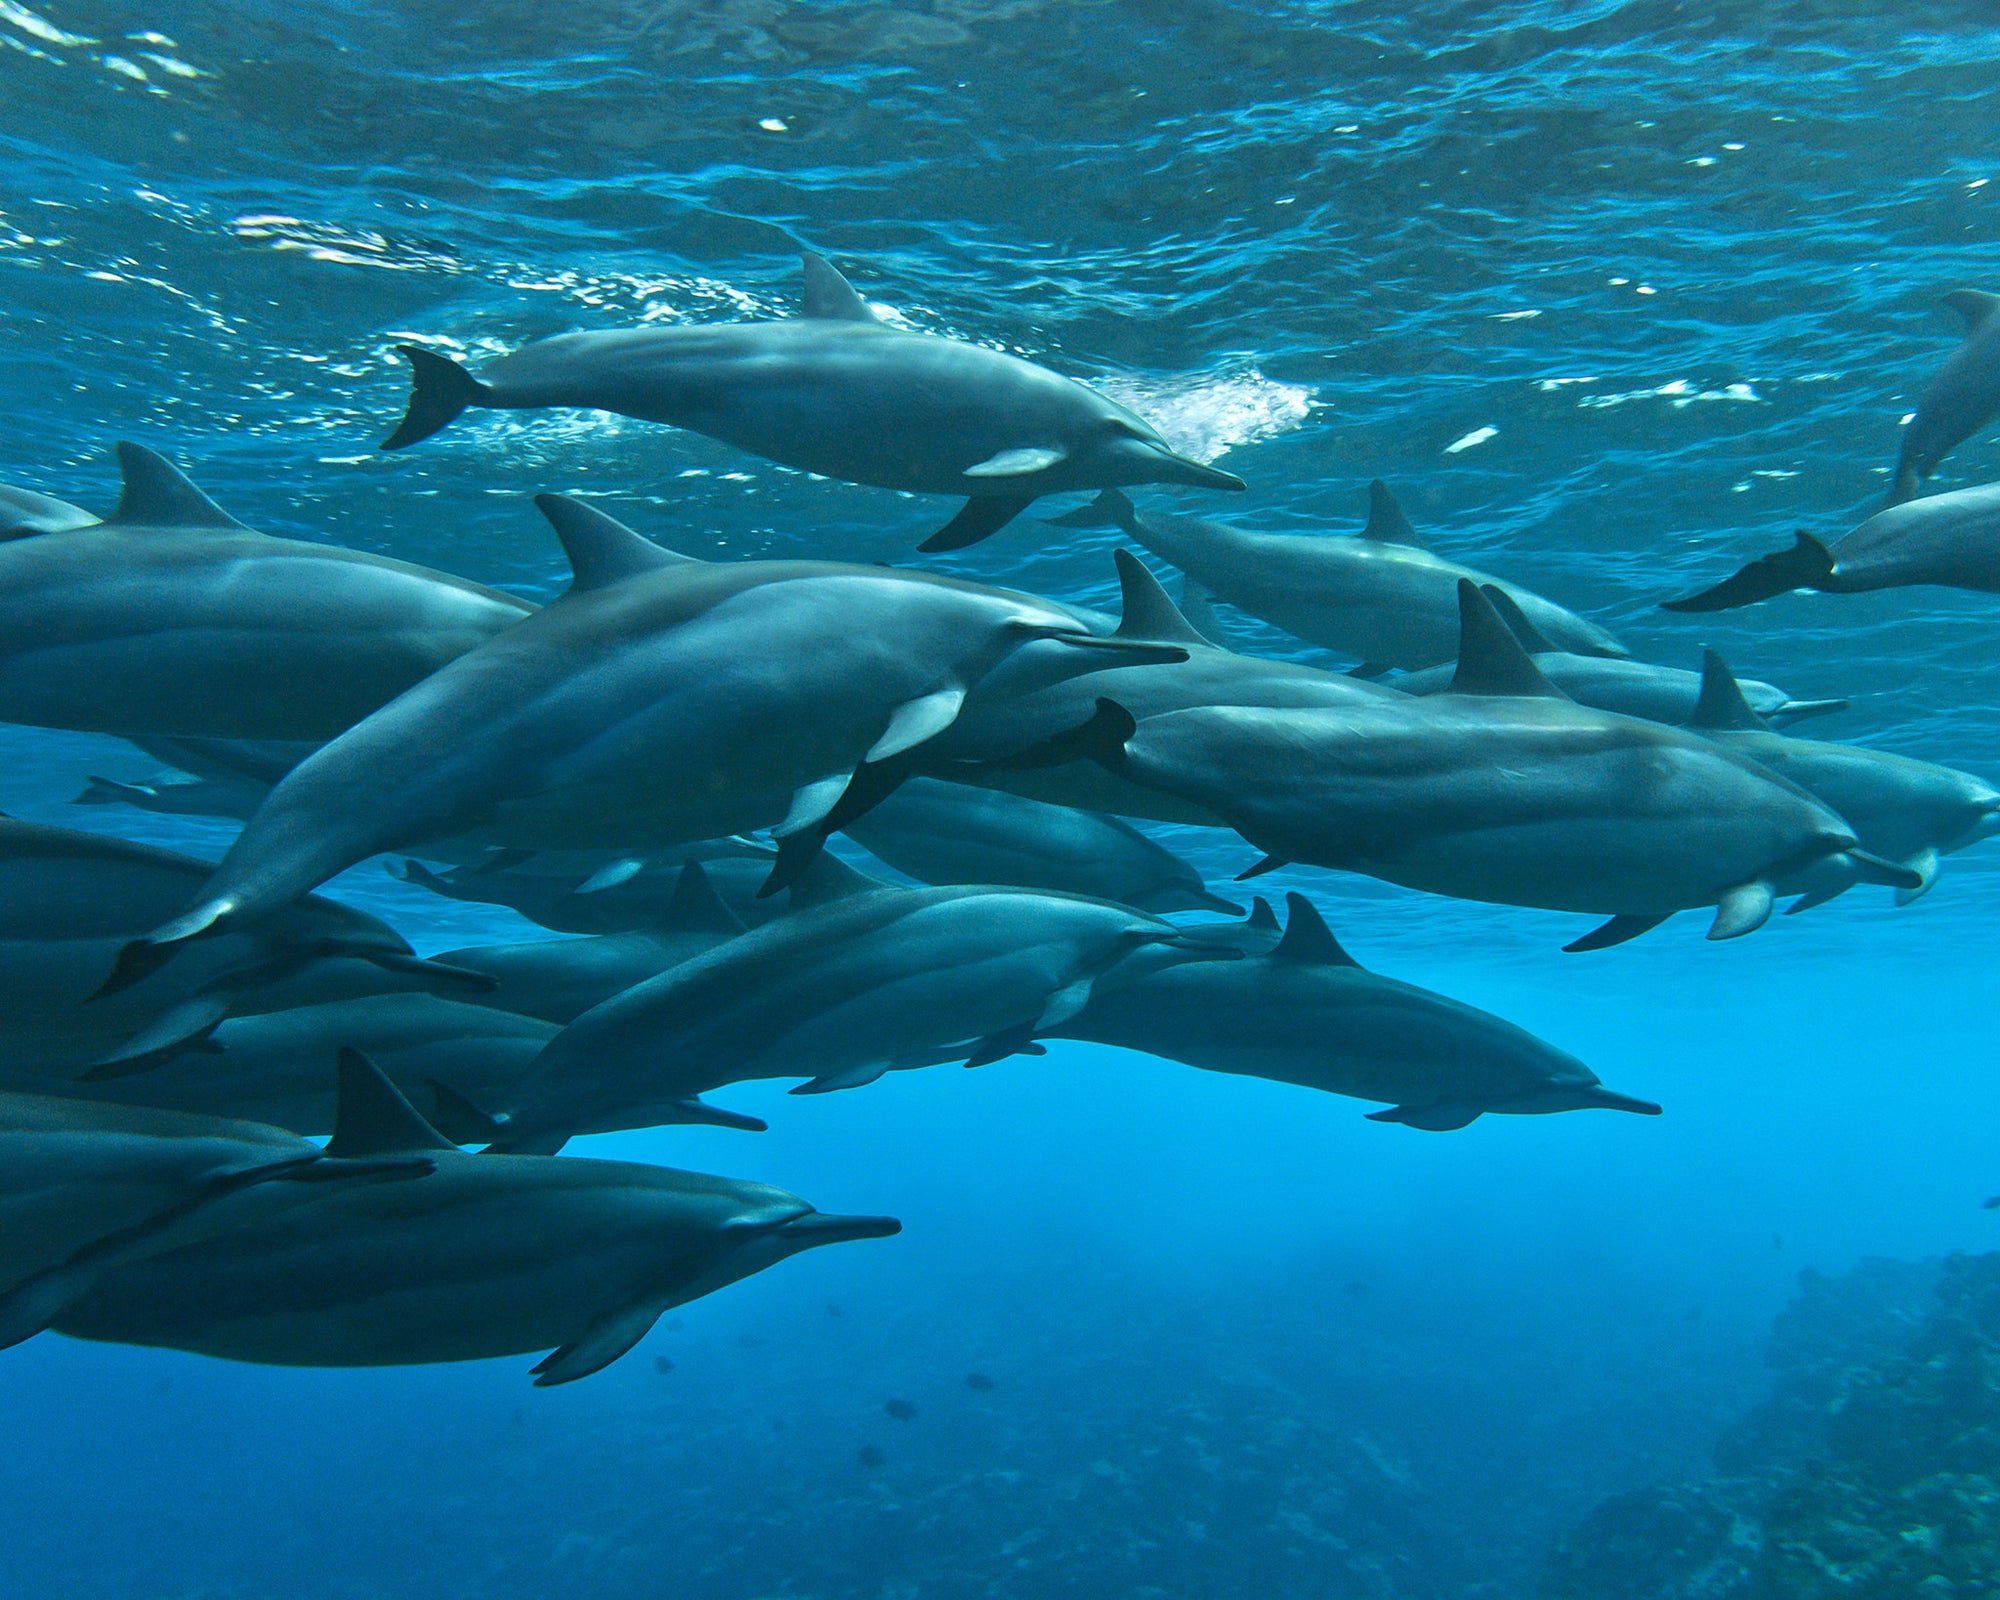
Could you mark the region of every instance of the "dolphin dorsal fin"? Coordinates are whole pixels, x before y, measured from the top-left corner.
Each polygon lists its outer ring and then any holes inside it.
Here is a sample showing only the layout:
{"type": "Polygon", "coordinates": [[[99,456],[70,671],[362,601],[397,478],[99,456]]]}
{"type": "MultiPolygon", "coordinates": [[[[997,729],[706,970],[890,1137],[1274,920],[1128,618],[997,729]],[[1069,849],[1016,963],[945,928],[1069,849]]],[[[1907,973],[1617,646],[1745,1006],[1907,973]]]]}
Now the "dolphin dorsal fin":
{"type": "Polygon", "coordinates": [[[803,316],[809,319],[879,322],[879,318],[841,273],[822,257],[811,253],[803,253],[803,316]]]}
{"type": "Polygon", "coordinates": [[[1322,966],[1332,965],[1360,969],[1360,964],[1339,943],[1312,902],[1296,891],[1287,893],[1288,920],[1284,935],[1271,952],[1272,959],[1322,966]]]}
{"type": "Polygon", "coordinates": [[[2000,308],[2000,295],[1985,291],[1972,289],[1958,289],[1942,295],[1942,302],[1964,318],[1968,337],[1981,330],[2000,308]]]}
{"type": "Polygon", "coordinates": [[[1119,638],[1170,642],[1208,647],[1210,643],[1183,615],[1145,564],[1129,550],[1120,548],[1113,551],[1121,586],[1121,619],[1114,636],[1119,638]]]}
{"type": "Polygon", "coordinates": [[[821,850],[811,863],[791,884],[789,905],[795,910],[825,904],[884,887],[884,882],[860,871],[830,852],[821,850]]]}
{"type": "Polygon", "coordinates": [[[746,931],[745,925],[720,897],[699,861],[689,861],[684,865],[659,926],[676,931],[724,933],[732,936],[746,931]]]}
{"type": "Polygon", "coordinates": [[[1247,928],[1266,933],[1279,933],[1281,929],[1274,910],[1268,900],[1261,896],[1253,897],[1252,908],[1244,923],[1247,928]]]}
{"type": "Polygon", "coordinates": [[[1368,519],[1360,536],[1371,541],[1397,544],[1419,549],[1428,549],[1426,543],[1415,530],[1397,499],[1382,480],[1376,478],[1369,486],[1370,508],[1368,519]]]}
{"type": "Polygon", "coordinates": [[[367,1157],[423,1150],[456,1150],[456,1146],[435,1130],[412,1106],[397,1087],[362,1052],[344,1047],[339,1051],[337,1106],[334,1131],[325,1153],[336,1158],[367,1157]]]}
{"type": "Polygon", "coordinates": [[[1705,648],[1700,692],[1696,707],[1687,725],[1691,729],[1704,732],[1738,730],[1771,731],[1770,724],[1749,705],[1732,670],[1716,651],[1705,648]]]}
{"type": "Polygon", "coordinates": [[[116,509],[106,520],[107,525],[142,527],[243,529],[244,525],[217,506],[182,473],[157,453],[130,441],[119,441],[115,447],[123,481],[122,497],[116,509]]]}
{"type": "Polygon", "coordinates": [[[1448,691],[1452,694],[1524,697],[1569,698],[1544,676],[1475,582],[1462,577],[1457,584],[1460,605],[1461,635],[1458,663],[1448,691]]]}
{"type": "Polygon", "coordinates": [[[1482,593],[1525,650],[1531,655],[1558,652],[1558,647],[1545,636],[1527,616],[1520,606],[1506,590],[1495,584],[1481,584],[1482,593]]]}
{"type": "Polygon", "coordinates": [[[678,565],[697,564],[696,560],[656,544],[620,522],[584,502],[565,495],[548,493],[535,495],[535,504],[556,531],[572,569],[573,580],[567,594],[590,592],[635,576],[678,565]]]}

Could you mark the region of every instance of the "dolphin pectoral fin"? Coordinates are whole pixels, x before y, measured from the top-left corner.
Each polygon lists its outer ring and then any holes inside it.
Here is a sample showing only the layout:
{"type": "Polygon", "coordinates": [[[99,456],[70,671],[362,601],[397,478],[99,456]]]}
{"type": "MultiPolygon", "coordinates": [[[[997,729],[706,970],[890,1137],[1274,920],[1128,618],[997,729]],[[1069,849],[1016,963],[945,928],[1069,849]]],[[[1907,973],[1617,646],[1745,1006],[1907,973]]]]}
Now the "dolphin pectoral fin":
{"type": "Polygon", "coordinates": [[[879,318],[844,276],[832,264],[816,254],[806,252],[801,255],[803,274],[803,297],[802,316],[809,319],[879,322],[879,318]]]}
{"type": "Polygon", "coordinates": [[[897,756],[942,732],[956,720],[966,700],[966,690],[961,686],[949,686],[902,703],[894,708],[887,728],[871,747],[864,758],[864,762],[875,763],[897,756]]]}
{"type": "Polygon", "coordinates": [[[1067,448],[1029,446],[1004,450],[971,467],[966,468],[961,475],[965,477],[996,478],[1028,475],[1058,464],[1067,459],[1071,453],[1067,448]]]}
{"type": "Polygon", "coordinates": [[[1025,1022],[987,1036],[975,1042],[963,1063],[966,1068],[983,1066],[1016,1054],[1028,1053],[1045,1054],[1045,1047],[1038,1046],[1033,1039],[1036,1024],[1025,1022]]]}
{"type": "Polygon", "coordinates": [[[1814,890],[1800,896],[1787,907],[1785,916],[1797,915],[1837,898],[1854,886],[1852,879],[1814,890]]]}
{"type": "Polygon", "coordinates": [[[1074,1018],[1089,1004],[1095,979],[1083,978],[1062,986],[1053,992],[1040,1014],[1028,1031],[1030,1036],[1038,1032],[1047,1032],[1074,1018]]]}
{"type": "Polygon", "coordinates": [[[110,1081],[147,1071],[202,1042],[228,1014],[228,998],[220,994],[202,994],[179,1003],[77,1076],[77,1081],[90,1082],[110,1081]]]}
{"type": "Polygon", "coordinates": [[[489,393],[487,387],[454,361],[417,345],[400,345],[395,348],[408,362],[412,370],[412,392],[405,414],[395,431],[378,446],[382,451],[398,450],[428,438],[452,422],[466,407],[480,403],[489,393]]]}
{"type": "Polygon", "coordinates": [[[817,1094],[865,1086],[878,1080],[891,1068],[892,1062],[879,1060],[859,1064],[837,1072],[818,1076],[789,1088],[788,1093],[795,1095],[817,1094]]]}
{"type": "Polygon", "coordinates": [[[852,782],[852,773],[837,773],[802,786],[794,793],[790,807],[784,819],[772,829],[773,836],[781,841],[810,828],[824,819],[833,809],[852,782]]]}
{"type": "Polygon", "coordinates": [[[1667,915],[1621,915],[1613,917],[1593,931],[1562,947],[1566,953],[1578,953],[1610,948],[1641,936],[1667,920],[1667,915]]]}
{"type": "Polygon", "coordinates": [[[574,895],[586,895],[599,893],[625,883],[643,871],[646,863],[642,857],[625,857],[610,863],[590,874],[572,890],[574,895]]]}
{"type": "Polygon", "coordinates": [[[1967,337],[1977,332],[2000,310],[2000,295],[1975,289],[1958,289],[1946,293],[1940,298],[1943,304],[1960,315],[1965,320],[1967,337]]]}
{"type": "Polygon", "coordinates": [[[1235,881],[1241,882],[1250,880],[1282,868],[1290,864],[1288,859],[1276,854],[1266,854],[1255,864],[1236,875],[1235,881]]]}
{"type": "Polygon", "coordinates": [[[1719,900],[1716,915],[1705,937],[1713,942],[1740,937],[1758,930],[1770,919],[1775,905],[1775,895],[1771,883],[1760,879],[1736,886],[1725,893],[1719,900]]]}
{"type": "Polygon", "coordinates": [[[823,817],[791,834],[782,836],[768,876],[756,892],[757,899],[767,898],[793,885],[819,856],[826,840],[841,827],[862,815],[893,793],[911,775],[912,763],[906,758],[895,758],[887,761],[860,765],[823,817]]]}
{"type": "Polygon", "coordinates": [[[969,498],[964,506],[944,527],[916,547],[923,553],[947,552],[967,547],[986,539],[1018,515],[1031,503],[1033,497],[1006,497],[995,495],[982,495],[969,498]]]}
{"type": "Polygon", "coordinates": [[[536,1387],[554,1386],[582,1379],[613,1363],[633,1348],[651,1329],[665,1309],[664,1301],[650,1296],[609,1311],[593,1321],[579,1339],[556,1349],[531,1369],[536,1387]]]}
{"type": "Polygon", "coordinates": [[[1663,610],[1685,613],[1702,613],[1737,608],[1798,589],[1825,589],[1831,584],[1835,563],[1829,548],[1802,529],[1797,531],[1793,548],[1767,555],[1742,567],[1737,573],[1704,591],[1660,604],[1663,610]]]}
{"type": "Polygon", "coordinates": [[[1483,1114],[1483,1108],[1448,1102],[1440,1102],[1422,1106],[1396,1106],[1366,1114],[1366,1120],[1388,1123],[1397,1123],[1428,1131],[1455,1131],[1466,1126],[1483,1114]]]}
{"type": "Polygon", "coordinates": [[[1904,864],[1916,872],[1920,880],[1917,885],[1898,889],[1895,896],[1895,903],[1899,906],[1907,906],[1923,896],[1935,885],[1940,869],[1939,853],[1933,848],[1922,851],[1904,864]]]}
{"type": "Polygon", "coordinates": [[[1108,698],[1099,698],[1089,721],[991,764],[1005,769],[1036,769],[1064,765],[1077,760],[1094,760],[1114,771],[1122,762],[1125,744],[1137,731],[1136,721],[1126,709],[1108,698]]]}

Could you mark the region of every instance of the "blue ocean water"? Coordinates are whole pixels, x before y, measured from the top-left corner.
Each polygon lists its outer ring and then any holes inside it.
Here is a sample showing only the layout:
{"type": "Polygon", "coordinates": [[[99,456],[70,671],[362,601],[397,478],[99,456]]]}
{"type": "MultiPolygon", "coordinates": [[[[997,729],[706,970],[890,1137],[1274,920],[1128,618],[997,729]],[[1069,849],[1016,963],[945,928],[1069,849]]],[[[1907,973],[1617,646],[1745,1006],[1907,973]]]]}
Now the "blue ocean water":
{"type": "MultiPolygon", "coordinates": [[[[1024,0],[867,4],[718,0],[0,4],[0,480],[107,508],[116,438],[159,448],[250,525],[405,556],[543,598],[565,575],[531,492],[607,494],[632,524],[692,553],[908,561],[942,505],[782,471],[691,435],[584,414],[477,414],[418,451],[376,453],[406,393],[392,345],[417,336],[478,356],[567,329],[787,314],[808,247],[913,326],[1014,350],[1102,386],[1253,487],[1186,507],[1268,528],[1352,530],[1379,475],[1443,552],[1527,584],[1613,627],[1644,657],[1689,666],[1702,642],[1801,696],[1851,696],[1855,709],[1812,730],[2000,777],[2000,616],[1990,598],[1939,590],[1793,597],[1693,620],[1654,607],[1807,527],[1831,538],[1880,500],[1902,417],[1958,333],[1937,294],[2000,279],[2000,34],[1988,6],[1940,4],[1904,18],[1845,3],[1424,5],[1024,0]]],[[[671,1128],[577,1147],[772,1181],[835,1210],[900,1215],[901,1238],[811,1254],[674,1314],[631,1357],[583,1385],[535,1391],[521,1361],[391,1371],[292,1372],[42,1337],[0,1357],[0,1595],[81,1597],[687,1596],[688,1600],[1233,1595],[1527,1600],[1554,1538],[1622,1488],[1703,1473],[1715,1435],[1761,1393],[1763,1333],[1803,1268],[1995,1247],[1990,934],[2000,852],[1954,857],[1934,893],[1903,911],[1872,890],[1720,947],[1690,917],[1601,956],[1559,955],[1577,919],[1441,901],[1301,868],[1269,881],[1310,893],[1357,956],[1540,1032],[1666,1116],[1489,1117],[1448,1136],[1365,1123],[1358,1104],[1071,1044],[969,1073],[940,1068],[809,1101],[742,1085],[725,1102],[770,1118],[769,1134],[671,1128]]],[[[4,729],[0,810],[219,854],[225,827],[66,804],[86,773],[146,778],[150,762],[112,739],[4,729]]],[[[1115,603],[1110,535],[1022,522],[936,567],[1085,603],[1115,603]]],[[[333,885],[427,950],[532,935],[508,912],[428,898],[367,865],[333,885]]],[[[1172,844],[1224,880],[1255,858],[1232,834],[1171,829],[1172,844]]],[[[2000,437],[1955,451],[1940,488],[2000,477],[2000,437]]],[[[1270,628],[1228,616],[1243,648],[1320,659],[1270,628]]]]}

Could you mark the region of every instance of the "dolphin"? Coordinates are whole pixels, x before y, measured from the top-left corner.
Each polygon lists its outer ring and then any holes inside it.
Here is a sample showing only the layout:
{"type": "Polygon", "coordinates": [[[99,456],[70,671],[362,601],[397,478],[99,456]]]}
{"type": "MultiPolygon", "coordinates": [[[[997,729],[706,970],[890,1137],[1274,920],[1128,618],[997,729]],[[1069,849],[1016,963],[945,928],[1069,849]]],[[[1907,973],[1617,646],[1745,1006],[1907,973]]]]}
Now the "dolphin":
{"type": "Polygon", "coordinates": [[[1942,303],[1965,320],[1965,337],[1924,390],[1914,414],[1903,433],[1888,503],[1892,505],[1914,498],[1948,452],[2000,415],[2000,314],[2000,295],[1973,289],[1957,289],[1942,296],[1942,303]]]}
{"type": "Polygon", "coordinates": [[[894,1218],[824,1216],[798,1197],[767,1185],[618,1161],[466,1153],[456,1150],[357,1052],[341,1053],[341,1112],[328,1152],[341,1159],[426,1158],[437,1170],[419,1183],[330,1188],[306,1204],[257,1225],[113,1270],[53,1319],[57,1331],[82,1338],[175,1348],[242,1361],[305,1366],[366,1366],[470,1360],[550,1350],[534,1370],[538,1387],[570,1382],[599,1370],[627,1352],[664,1312],[818,1244],[895,1234],[894,1218]]]}
{"type": "Polygon", "coordinates": [[[1094,525],[1108,519],[1136,542],[1183,570],[1206,590],[1320,648],[1361,659],[1356,675],[1374,676],[1391,667],[1419,669],[1451,661],[1457,640],[1456,585],[1464,579],[1501,588],[1556,647],[1581,655],[1622,658],[1630,652],[1605,629],[1532,592],[1439,557],[1426,548],[1386,486],[1378,480],[1371,484],[1371,514],[1359,537],[1265,533],[1195,518],[1139,512],[1122,492],[1107,490],[1083,511],[1055,520],[1062,525],[1094,525]]]}
{"type": "Polygon", "coordinates": [[[1239,912],[1241,907],[1208,891],[1196,869],[1119,818],[936,780],[918,779],[906,784],[842,830],[885,864],[921,882],[936,884],[996,884],[1074,892],[1156,913],[1190,910],[1239,912]]]}
{"type": "MultiPolygon", "coordinates": [[[[1694,714],[1703,683],[1701,673],[1620,658],[1583,656],[1555,649],[1499,587],[1484,584],[1482,592],[1528,651],[1541,674],[1578,704],[1684,727],[1694,714]]],[[[1740,680],[1739,687],[1755,710],[1775,726],[1845,710],[1850,703],[1844,699],[1797,700],[1776,686],[1756,680],[1740,680]]],[[[1386,680],[1403,692],[1420,696],[1448,691],[1455,668],[1439,666],[1386,680]]]]}
{"type": "Polygon", "coordinates": [[[1931,585],[2000,594],[2000,482],[1905,501],[1876,512],[1830,548],[1803,530],[1796,530],[1794,547],[1761,557],[1709,589],[1661,604],[1664,610],[1687,613],[1718,611],[1748,605],[1798,588],[1847,594],[1904,586],[1931,585]]]}
{"type": "Polygon", "coordinates": [[[688,429],[780,464],[852,483],[912,492],[968,496],[964,509],[919,548],[931,552],[961,548],[990,536],[1040,495],[1123,484],[1164,483],[1242,491],[1242,479],[1178,454],[1140,417],[1075,381],[1002,351],[886,326],[829,262],[804,255],[805,312],[799,319],[571,333],[535,341],[474,374],[420,345],[397,346],[412,368],[413,390],[406,416],[380,448],[395,451],[429,438],[470,406],[505,409],[588,408],[688,429]]]}
{"type": "Polygon", "coordinates": [[[1032,1040],[1080,1010],[1097,987],[1180,961],[1239,959],[1240,950],[1191,940],[1170,922],[1083,896],[1011,888],[956,886],[872,891],[785,916],[621,994],[579,1017],[552,1040],[499,1120],[504,1147],[526,1147],[575,1134],[651,1125],[663,1107],[730,1083],[770,1077],[808,1077],[793,1093],[814,1093],[869,1084],[890,1069],[959,1060],[973,1066],[1023,1051],[1041,1053],[1032,1040]]]}
{"type": "Polygon", "coordinates": [[[964,581],[822,561],[705,564],[673,554],[583,503],[547,494],[537,500],[565,545],[575,576],[569,589],[546,607],[445,667],[292,769],[253,816],[194,905],[134,943],[119,978],[141,971],[188,938],[267,914],[368,855],[473,833],[506,848],[635,847],[727,836],[765,827],[818,844],[824,819],[867,807],[886,766],[949,726],[972,696],[1021,693],[1114,663],[1183,660],[1184,649],[1090,635],[1058,609],[964,581]]]}
{"type": "MultiPolygon", "coordinates": [[[[1941,857],[2000,832],[2000,792],[1977,778],[1934,763],[1860,746],[1800,739],[1775,732],[1750,705],[1722,657],[1705,650],[1702,697],[1691,727],[1816,796],[1851,825],[1865,851],[1909,869],[1919,881],[1898,888],[1897,903],[1905,906],[1930,890],[1937,879],[1941,857]]],[[[1809,871],[1802,880],[1779,884],[1780,893],[1800,893],[1806,898],[1791,909],[1804,910],[1852,887],[1852,878],[1809,871]]]]}
{"type": "MultiPolygon", "coordinates": [[[[405,881],[452,900],[505,905],[546,929],[579,934],[619,934],[629,932],[700,933],[712,943],[743,930],[742,920],[719,901],[701,862],[647,865],[611,884],[588,888],[594,875],[555,875],[516,870],[483,871],[465,866],[440,874],[412,859],[390,869],[405,881]]],[[[743,852],[758,883],[769,877],[774,851],[743,852]]]]}
{"type": "Polygon", "coordinates": [[[0,542],[74,530],[96,524],[101,520],[78,506],[33,491],[0,485],[0,542]]]}
{"type": "Polygon", "coordinates": [[[1141,721],[1174,711],[1213,706],[1311,707],[1335,710],[1404,700],[1393,688],[1294,662],[1242,655],[1212,645],[1190,624],[1139,558],[1123,549],[1113,552],[1121,587],[1122,616],[1114,638],[1178,646],[1186,655],[1185,662],[1112,668],[1089,680],[971,706],[959,721],[916,755],[919,766],[931,776],[1005,790],[1050,803],[1172,824],[1225,827],[1224,819],[1180,796],[1149,790],[1087,758],[1089,751],[1062,752],[1061,737],[1089,722],[1098,698],[1109,697],[1141,721]]]}
{"type": "Polygon", "coordinates": [[[16,1079],[63,1081],[82,1068],[108,1073],[142,1068],[201,1042],[225,1017],[283,1007],[304,998],[331,999],[375,992],[386,980],[452,992],[491,987],[488,977],[418,958],[398,935],[375,918],[314,895],[270,918],[193,949],[135,983],[100,998],[120,948],[130,939],[186,903],[215,869],[211,863],[122,839],[0,818],[0,1067],[16,1079]]]}
{"type": "Polygon", "coordinates": [[[0,1349],[32,1337],[109,1269],[251,1224],[335,1186],[427,1177],[436,1163],[422,1154],[339,1160],[295,1135],[254,1123],[0,1091],[0,1349]]]}
{"type": "Polygon", "coordinates": [[[0,721],[117,734],[175,734],[239,739],[318,740],[338,734],[463,652],[509,628],[535,609],[527,601],[466,580],[366,552],[257,534],[220,509],[161,457],[133,443],[117,445],[125,491],[117,509],[101,524],[0,543],[0,721]]]}
{"type": "Polygon", "coordinates": [[[1464,620],[1454,692],[1343,712],[1229,707],[1182,711],[1138,724],[1110,700],[1073,740],[1136,781],[1182,794],[1221,814],[1268,857],[1252,874],[1292,860],[1346,870],[1457,898],[1611,915],[1612,921],[1566,948],[1597,949],[1641,934],[1681,909],[1715,905],[1710,939],[1740,937],[1768,921],[1779,881],[1807,870],[1914,888],[1919,874],[1866,854],[1848,824],[1800,787],[1692,732],[1577,706],[1546,681],[1477,587],[1467,579],[1459,587],[1464,620]]]}
{"type": "MultiPolygon", "coordinates": [[[[389,994],[225,1020],[211,1036],[214,1051],[187,1052],[144,1074],[70,1085],[64,1091],[78,1098],[248,1120],[311,1136],[330,1134],[336,1123],[336,1087],[327,1065],[344,1046],[361,1050],[447,1134],[457,1131],[461,1105],[494,1104],[510,1094],[559,1027],[535,1018],[415,993],[389,994]]],[[[674,1120],[762,1130],[764,1123],[690,1102],[674,1120]]],[[[484,1125],[475,1125],[468,1142],[484,1142],[484,1125]]]]}
{"type": "Polygon", "coordinates": [[[1443,1132],[1464,1126],[1485,1112],[1546,1113],[1596,1107],[1658,1115],[1659,1106],[1612,1092],[1581,1062],[1499,1017],[1424,989],[1366,971],[1344,950],[1308,899],[1292,893],[1286,930],[1276,945],[1237,963],[1179,966],[1097,992],[1081,1011],[1053,1031],[1063,1037],[1132,1049],[1210,1071],[1244,1074],[1389,1104],[1369,1118],[1443,1132]]]}

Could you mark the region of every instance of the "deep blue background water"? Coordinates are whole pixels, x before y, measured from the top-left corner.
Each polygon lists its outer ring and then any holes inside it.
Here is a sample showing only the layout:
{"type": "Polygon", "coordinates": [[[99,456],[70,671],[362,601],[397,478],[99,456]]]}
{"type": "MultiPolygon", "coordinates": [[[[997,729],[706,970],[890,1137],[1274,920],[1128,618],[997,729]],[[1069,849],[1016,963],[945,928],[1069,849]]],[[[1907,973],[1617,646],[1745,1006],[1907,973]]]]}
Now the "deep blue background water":
{"type": "MultiPolygon", "coordinates": [[[[1957,333],[1936,294],[2000,279],[2000,36],[1985,5],[1927,6],[1918,24],[1836,3],[1447,6],[934,0],[902,7],[725,0],[565,4],[0,4],[0,8],[0,479],[106,507],[116,437],[162,448],[253,526],[391,552],[543,595],[563,576],[530,491],[584,491],[690,552],[904,560],[949,507],[782,472],[691,436],[593,417],[479,415],[407,455],[374,454],[405,393],[391,344],[416,334],[484,353],[565,328],[781,314],[795,304],[797,249],[822,249],[913,325],[1014,348],[1110,389],[1253,483],[1250,495],[1188,504],[1265,527],[1350,529],[1380,474],[1442,549],[1588,610],[1653,658],[1688,665],[1701,641],[1802,696],[1852,695],[1855,711],[1812,728],[2000,776],[2000,615],[1991,599],[1936,591],[1801,597],[1691,621],[1652,606],[1807,527],[1837,534],[1882,493],[1900,418],[1957,333]]],[[[585,1147],[764,1178],[833,1209],[901,1214],[902,1238],[812,1254],[677,1314],[632,1357],[582,1386],[532,1391],[521,1363],[348,1374],[259,1369],[41,1338],[0,1361],[0,1594],[81,1597],[755,1596],[1528,1596],[1547,1541],[1617,1488],[1700,1470],[1715,1431],[1758,1392],[1761,1331],[1802,1266],[1993,1245],[1992,912],[2000,853],[1955,858],[1928,900],[1898,913],[1874,890],[1718,949],[1691,918],[1592,959],[1557,954],[1575,920],[1459,905],[1297,872],[1362,959],[1542,1031],[1667,1117],[1489,1118],[1448,1137],[1365,1123],[1356,1104],[1072,1046],[978,1071],[899,1074],[860,1093],[794,1102],[765,1085],[729,1096],[773,1131],[668,1130],[585,1147]]],[[[0,809],[218,853],[220,829],[64,804],[85,772],[144,778],[151,764],[114,740],[6,731],[0,809]]],[[[1021,522],[950,567],[1083,602],[1111,597],[1108,539],[1021,522]]],[[[508,915],[421,897],[366,866],[337,885],[428,948],[527,935],[508,915]]],[[[1231,836],[1182,831],[1174,841],[1223,878],[1252,858],[1231,836]]],[[[1940,487],[2000,476],[2000,438],[1955,453],[1940,487]]],[[[1247,647],[1298,649],[1239,616],[1247,647]]]]}

